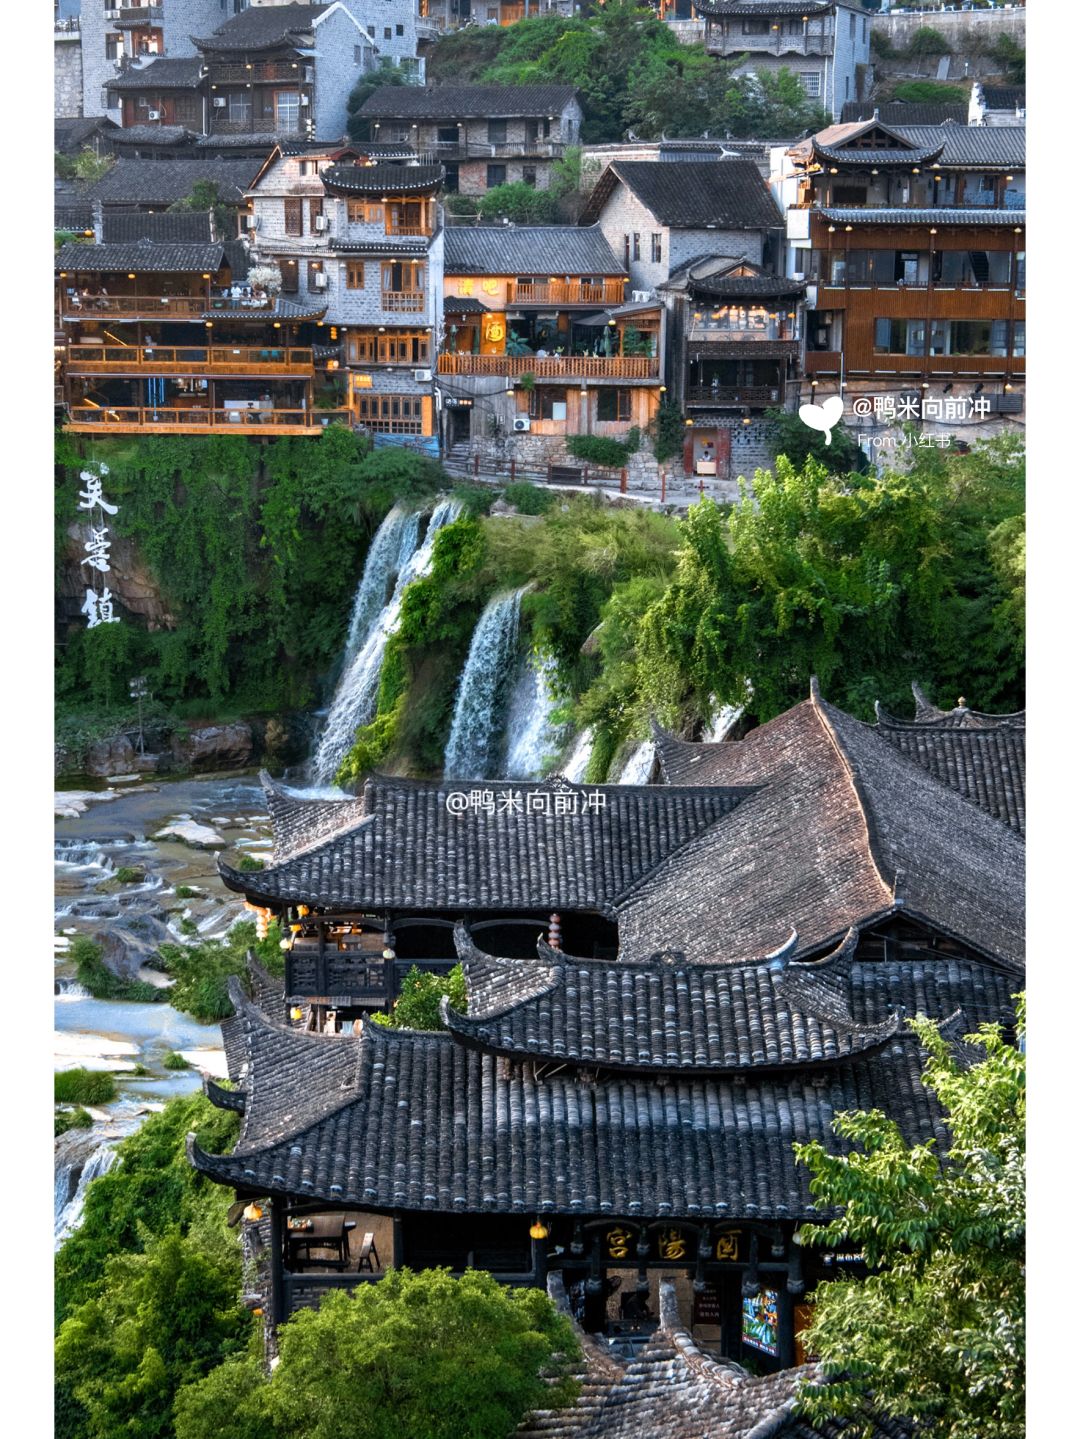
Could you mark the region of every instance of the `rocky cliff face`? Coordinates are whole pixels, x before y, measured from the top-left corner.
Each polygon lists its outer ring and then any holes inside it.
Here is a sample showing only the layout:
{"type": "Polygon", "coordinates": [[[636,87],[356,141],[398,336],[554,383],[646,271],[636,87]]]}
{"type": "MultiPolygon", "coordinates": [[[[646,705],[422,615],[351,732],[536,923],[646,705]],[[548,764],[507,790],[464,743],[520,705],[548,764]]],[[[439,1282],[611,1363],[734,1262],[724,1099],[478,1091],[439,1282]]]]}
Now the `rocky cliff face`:
{"type": "MultiPolygon", "coordinates": [[[[150,631],[175,628],[177,623],[149,568],[141,559],[134,541],[114,534],[111,538],[110,567],[106,580],[120,615],[139,617],[150,631]]],[[[85,595],[87,570],[81,563],[87,527],[74,524],[68,527],[68,543],[59,572],[58,599],[58,616],[61,621],[83,621],[80,608],[85,595]]]]}

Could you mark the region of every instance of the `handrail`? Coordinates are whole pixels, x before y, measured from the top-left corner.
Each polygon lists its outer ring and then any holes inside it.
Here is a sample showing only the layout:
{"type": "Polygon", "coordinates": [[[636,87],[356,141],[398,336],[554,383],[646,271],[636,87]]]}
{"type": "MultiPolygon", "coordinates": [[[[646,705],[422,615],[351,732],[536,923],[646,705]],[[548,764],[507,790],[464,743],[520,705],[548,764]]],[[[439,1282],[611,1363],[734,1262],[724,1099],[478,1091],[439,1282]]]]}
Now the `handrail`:
{"type": "Polygon", "coordinates": [[[122,346],[72,344],[67,347],[66,360],[69,370],[120,371],[133,369],[153,373],[175,372],[185,374],[242,369],[258,373],[291,370],[304,373],[312,371],[314,364],[313,351],[308,347],[254,346],[219,346],[205,347],[145,345],[122,346]]]}
{"type": "Polygon", "coordinates": [[[598,378],[649,379],[659,377],[659,359],[647,356],[559,356],[539,358],[535,356],[483,355],[443,353],[438,356],[438,370],[440,374],[461,375],[491,375],[516,377],[531,373],[538,379],[598,378]]]}
{"type": "Polygon", "coordinates": [[[68,412],[67,428],[78,429],[157,430],[234,431],[238,429],[282,429],[290,432],[319,433],[332,422],[352,422],[351,412],[346,410],[267,409],[185,408],[162,405],[133,407],[117,406],[70,406],[68,412]]]}
{"type": "Polygon", "coordinates": [[[212,301],[205,293],[182,295],[91,295],[69,294],[65,292],[62,296],[61,306],[64,316],[125,315],[144,315],[153,319],[169,315],[200,316],[211,307],[212,301]]]}
{"type": "Polygon", "coordinates": [[[622,303],[627,283],[621,279],[605,279],[597,284],[590,284],[583,280],[552,280],[527,284],[523,284],[514,279],[508,282],[508,302],[513,304],[548,303],[589,304],[622,303]]]}

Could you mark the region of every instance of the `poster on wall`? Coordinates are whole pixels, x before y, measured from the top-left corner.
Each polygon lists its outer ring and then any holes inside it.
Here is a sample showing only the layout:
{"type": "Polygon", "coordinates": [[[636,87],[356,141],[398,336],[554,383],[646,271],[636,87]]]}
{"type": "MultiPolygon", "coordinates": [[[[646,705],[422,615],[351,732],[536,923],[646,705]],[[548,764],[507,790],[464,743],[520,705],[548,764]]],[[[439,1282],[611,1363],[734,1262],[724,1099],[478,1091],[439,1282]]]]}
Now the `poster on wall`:
{"type": "Polygon", "coordinates": [[[778,1356],[779,1348],[778,1291],[763,1289],[755,1296],[742,1298],[742,1335],[743,1343],[771,1356],[778,1356]]]}

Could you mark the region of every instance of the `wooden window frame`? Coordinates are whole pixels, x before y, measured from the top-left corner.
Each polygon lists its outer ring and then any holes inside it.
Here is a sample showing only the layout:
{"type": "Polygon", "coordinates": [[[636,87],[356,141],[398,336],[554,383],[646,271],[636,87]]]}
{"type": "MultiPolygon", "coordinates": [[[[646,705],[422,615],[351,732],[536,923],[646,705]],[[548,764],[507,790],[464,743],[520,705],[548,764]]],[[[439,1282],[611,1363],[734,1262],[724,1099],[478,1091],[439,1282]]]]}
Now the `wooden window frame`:
{"type": "Polygon", "coordinates": [[[365,261],[349,259],[345,263],[345,288],[349,290],[361,290],[365,288],[365,261]]]}
{"type": "Polygon", "coordinates": [[[284,197],[284,232],[286,236],[295,237],[302,237],[304,232],[303,225],[303,202],[301,198],[295,197],[284,197]]]}

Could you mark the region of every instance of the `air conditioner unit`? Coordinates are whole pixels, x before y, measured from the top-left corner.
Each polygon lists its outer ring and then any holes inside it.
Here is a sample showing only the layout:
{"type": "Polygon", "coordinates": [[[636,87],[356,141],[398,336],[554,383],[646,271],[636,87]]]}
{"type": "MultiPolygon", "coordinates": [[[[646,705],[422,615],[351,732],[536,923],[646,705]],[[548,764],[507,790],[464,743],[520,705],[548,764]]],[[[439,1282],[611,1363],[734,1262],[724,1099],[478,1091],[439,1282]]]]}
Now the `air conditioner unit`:
{"type": "Polygon", "coordinates": [[[162,112],[159,110],[149,110],[147,113],[147,118],[151,121],[156,121],[161,119],[162,112]]]}
{"type": "Polygon", "coordinates": [[[308,65],[304,67],[303,74],[303,82],[306,84],[313,84],[315,79],[315,72],[313,66],[308,65]]]}
{"type": "Polygon", "coordinates": [[[218,108],[223,108],[227,106],[227,97],[223,96],[213,96],[213,107],[218,108]]]}
{"type": "Polygon", "coordinates": [[[301,108],[310,105],[310,98],[307,94],[301,94],[299,101],[301,108]]]}
{"type": "Polygon", "coordinates": [[[419,383],[429,383],[432,379],[432,371],[429,369],[413,369],[413,376],[414,380],[419,383]]]}
{"type": "Polygon", "coordinates": [[[320,214],[315,216],[314,223],[314,227],[317,232],[324,232],[328,229],[329,221],[327,216],[320,214]]]}
{"type": "Polygon", "coordinates": [[[527,416],[519,416],[514,418],[513,423],[513,432],[528,432],[531,428],[531,419],[527,416]]]}
{"type": "Polygon", "coordinates": [[[800,282],[805,280],[805,272],[793,272],[792,278],[795,280],[800,282]]]}
{"type": "Polygon", "coordinates": [[[246,226],[249,231],[256,231],[259,227],[259,216],[252,214],[246,216],[246,226]]]}
{"type": "Polygon", "coordinates": [[[314,287],[317,289],[326,289],[328,282],[326,271],[319,271],[314,274],[314,287]]]}

